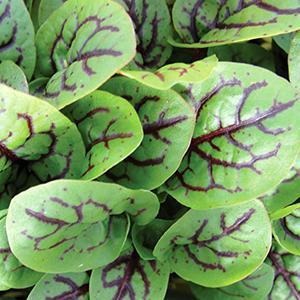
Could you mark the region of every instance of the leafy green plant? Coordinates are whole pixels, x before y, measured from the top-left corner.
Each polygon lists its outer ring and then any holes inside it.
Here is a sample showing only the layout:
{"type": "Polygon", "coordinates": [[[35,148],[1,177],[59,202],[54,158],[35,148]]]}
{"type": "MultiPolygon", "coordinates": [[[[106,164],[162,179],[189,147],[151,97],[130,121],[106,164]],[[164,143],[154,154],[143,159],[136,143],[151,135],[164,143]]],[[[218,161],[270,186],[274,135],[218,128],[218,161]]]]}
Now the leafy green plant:
{"type": "Polygon", "coordinates": [[[0,299],[164,300],[191,299],[300,300],[300,90],[299,77],[300,55],[300,5],[298,0],[225,1],[196,0],[1,0],[0,8],[0,299]]]}

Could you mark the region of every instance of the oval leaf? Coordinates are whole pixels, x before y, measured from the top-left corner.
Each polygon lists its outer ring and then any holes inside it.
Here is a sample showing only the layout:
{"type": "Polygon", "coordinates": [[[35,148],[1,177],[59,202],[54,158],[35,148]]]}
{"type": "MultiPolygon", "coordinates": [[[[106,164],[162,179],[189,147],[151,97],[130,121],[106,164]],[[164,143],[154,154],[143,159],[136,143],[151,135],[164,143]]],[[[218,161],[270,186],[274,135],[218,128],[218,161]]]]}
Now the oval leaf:
{"type": "Polygon", "coordinates": [[[83,179],[90,179],[97,178],[133,152],[141,142],[143,138],[143,134],[142,127],[137,114],[132,106],[126,100],[106,92],[96,91],[70,106],[64,111],[67,115],[77,126],[82,135],[86,146],[88,166],[83,173],[83,179]]]}
{"type": "Polygon", "coordinates": [[[167,231],[158,242],[154,250],[154,255],[161,261],[168,260],[172,270],[184,279],[208,287],[217,287],[229,285],[242,279],[256,270],[266,257],[271,245],[271,228],[269,219],[266,211],[260,201],[253,201],[226,208],[220,208],[200,211],[190,210],[173,225],[167,231]],[[260,224],[259,228],[256,224],[260,224]]]}
{"type": "Polygon", "coordinates": [[[61,299],[88,300],[89,298],[88,294],[89,288],[88,284],[89,280],[89,276],[85,273],[68,273],[64,274],[48,274],[43,277],[36,285],[29,295],[27,300],[34,300],[38,299],[40,300],[61,299]]]}
{"type": "Polygon", "coordinates": [[[36,40],[38,59],[39,72],[41,76],[51,77],[42,95],[49,102],[56,107],[61,108],[85,96],[94,90],[102,84],[116,72],[127,64],[134,57],[136,44],[133,26],[129,17],[121,6],[113,1],[107,0],[70,0],[54,12],[40,28],[37,34],[36,40]]]}
{"type": "Polygon", "coordinates": [[[297,119],[300,109],[300,101],[294,90],[288,82],[264,69],[244,64],[230,63],[221,63],[210,78],[202,83],[192,85],[186,84],[176,89],[193,105],[197,116],[196,128],[188,151],[179,169],[167,185],[169,193],[177,200],[187,206],[198,209],[222,206],[249,200],[263,194],[278,184],[285,177],[299,152],[300,132],[297,119]]]}
{"type": "Polygon", "coordinates": [[[141,146],[128,158],[110,171],[107,175],[115,181],[123,185],[134,188],[138,188],[153,189],[159,186],[164,182],[176,171],[189,144],[194,127],[194,115],[191,109],[179,95],[173,91],[160,91],[146,86],[142,86],[136,81],[120,77],[111,79],[104,87],[104,89],[129,100],[136,110],[143,126],[144,136],[141,146]]]}
{"type": "Polygon", "coordinates": [[[117,258],[127,237],[129,224],[125,213],[129,213],[138,224],[147,224],[157,215],[159,203],[155,195],[150,192],[129,190],[118,185],[96,182],[90,182],[66,180],[59,180],[35,187],[17,195],[12,201],[8,211],[7,224],[8,237],[13,252],[21,262],[35,270],[49,273],[68,272],[78,272],[103,266],[117,258]]]}

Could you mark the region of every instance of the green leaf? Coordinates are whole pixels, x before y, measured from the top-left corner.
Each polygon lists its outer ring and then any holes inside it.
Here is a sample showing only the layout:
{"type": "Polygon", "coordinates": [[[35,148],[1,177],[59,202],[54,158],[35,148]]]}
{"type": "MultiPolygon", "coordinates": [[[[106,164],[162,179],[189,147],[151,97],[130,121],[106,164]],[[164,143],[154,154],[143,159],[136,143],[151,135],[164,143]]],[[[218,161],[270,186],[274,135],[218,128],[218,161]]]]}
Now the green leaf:
{"type": "Polygon", "coordinates": [[[14,90],[4,85],[0,84],[0,96],[1,100],[0,105],[1,126],[0,139],[0,169],[3,170],[13,164],[28,162],[28,167],[41,181],[45,181],[60,178],[78,178],[82,173],[82,162],[84,159],[84,147],[82,139],[79,132],[74,124],[62,114],[53,107],[47,103],[29,95],[14,90]]]}
{"type": "Polygon", "coordinates": [[[39,25],[41,25],[48,19],[50,15],[54,12],[68,0],[41,0],[40,3],[38,11],[38,19],[39,25]]]}
{"type": "Polygon", "coordinates": [[[11,61],[3,61],[0,65],[0,83],[4,84],[25,93],[29,93],[29,89],[26,77],[21,68],[11,61]]]}
{"type": "Polygon", "coordinates": [[[289,34],[284,34],[276,36],[273,37],[273,39],[279,47],[285,51],[287,53],[289,53],[290,46],[292,37],[294,36],[294,33],[287,33],[289,34]]]}
{"type": "Polygon", "coordinates": [[[8,208],[10,201],[12,198],[15,192],[15,186],[16,174],[17,168],[13,168],[11,165],[10,167],[5,169],[0,172],[0,210],[8,208]]]}
{"type": "Polygon", "coordinates": [[[274,271],[272,267],[264,263],[253,273],[243,280],[234,284],[229,286],[216,289],[207,288],[195,285],[191,285],[193,293],[197,299],[222,300],[230,300],[237,299],[252,300],[265,299],[271,290],[274,278],[274,271]]]}
{"type": "Polygon", "coordinates": [[[132,153],[139,145],[143,138],[143,134],[142,127],[137,114],[132,106],[126,100],[103,91],[96,91],[68,107],[65,111],[67,115],[77,126],[81,133],[85,143],[87,152],[87,161],[88,165],[83,173],[83,179],[93,179],[98,177],[132,153]]]}
{"type": "Polygon", "coordinates": [[[138,188],[153,189],[158,187],[170,177],[177,169],[188,147],[194,128],[194,114],[189,105],[185,103],[182,97],[172,90],[162,91],[145,86],[133,80],[122,77],[118,77],[110,80],[103,88],[108,91],[129,100],[136,110],[143,126],[144,136],[142,143],[132,155],[107,173],[105,174],[115,181],[123,185],[133,188],[138,188]]]}
{"type": "Polygon", "coordinates": [[[299,90],[300,90],[300,77],[299,72],[300,58],[299,53],[300,55],[300,31],[295,34],[295,35],[291,41],[291,43],[288,58],[289,74],[289,78],[292,84],[299,90]]]}
{"type": "Polygon", "coordinates": [[[259,201],[256,200],[229,207],[198,211],[196,210],[190,210],[173,225],[167,231],[161,238],[154,249],[154,255],[161,261],[168,261],[172,270],[184,279],[208,287],[219,287],[228,285],[236,282],[244,278],[255,271],[262,263],[267,255],[271,245],[271,227],[267,212],[259,201]]]}
{"type": "Polygon", "coordinates": [[[88,284],[89,280],[89,276],[85,273],[67,273],[65,274],[48,274],[43,277],[36,285],[28,296],[27,300],[35,300],[66,299],[73,299],[88,300],[89,298],[88,294],[89,288],[88,284]]]}
{"type": "Polygon", "coordinates": [[[113,262],[99,269],[93,270],[90,282],[90,294],[91,300],[102,299],[125,299],[163,300],[165,296],[168,285],[169,275],[169,269],[167,265],[155,260],[148,261],[142,260],[132,248],[129,248],[119,257],[113,262]]]}
{"type": "Polygon", "coordinates": [[[42,77],[51,77],[45,88],[43,95],[45,99],[57,108],[61,108],[87,95],[97,88],[128,63],[134,57],[136,44],[133,26],[129,17],[121,6],[113,1],[107,0],[70,0],[54,12],[40,28],[37,34],[36,40],[38,59],[38,70],[42,77]]]}
{"type": "Polygon", "coordinates": [[[181,203],[195,209],[199,209],[223,206],[253,199],[263,194],[280,183],[288,173],[299,152],[300,133],[297,119],[300,111],[300,105],[299,98],[290,84],[280,77],[264,69],[245,64],[229,63],[220,63],[212,75],[202,83],[182,85],[176,88],[194,107],[197,117],[196,128],[188,151],[179,169],[167,184],[167,192],[181,203]]]}
{"type": "Polygon", "coordinates": [[[179,47],[185,47],[202,48],[238,42],[290,32],[300,29],[300,9],[298,0],[289,0],[285,1],[279,0],[249,1],[236,1],[232,0],[226,1],[194,0],[189,1],[181,0],[177,0],[174,5],[173,10],[173,19],[175,28],[180,37],[186,44],[174,41],[170,41],[172,45],[179,47]]]}
{"type": "Polygon", "coordinates": [[[21,67],[29,80],[34,72],[36,57],[36,51],[34,43],[34,29],[28,12],[23,0],[4,0],[0,2],[0,62],[6,60],[11,60],[21,67]]]}
{"type": "Polygon", "coordinates": [[[199,82],[207,78],[211,73],[217,63],[217,59],[213,56],[190,64],[178,63],[167,65],[158,70],[154,72],[146,71],[130,71],[124,70],[120,71],[121,74],[129,78],[136,80],[141,83],[148,86],[158,89],[162,90],[166,90],[170,89],[174,85],[180,83],[186,82],[193,83],[199,82]]]}
{"type": "Polygon", "coordinates": [[[283,218],[287,216],[295,210],[299,208],[300,208],[300,203],[297,203],[283,208],[271,214],[269,214],[272,221],[277,220],[283,218]]]}
{"type": "Polygon", "coordinates": [[[0,220],[0,285],[6,286],[10,288],[25,288],[33,286],[42,276],[44,274],[39,273],[27,268],[21,264],[11,251],[8,241],[7,237],[5,224],[6,220],[6,217],[2,217],[0,220]]]}
{"type": "Polygon", "coordinates": [[[274,281],[272,290],[267,299],[274,300],[282,300],[280,299],[296,300],[300,299],[300,271],[300,256],[290,254],[278,246],[276,244],[269,254],[269,259],[270,263],[273,267],[276,275],[274,281]]]}
{"type": "Polygon", "coordinates": [[[100,267],[116,259],[120,253],[128,235],[129,223],[126,213],[130,214],[136,223],[141,225],[146,224],[156,217],[159,206],[159,202],[156,196],[150,192],[139,190],[130,190],[117,185],[97,182],[89,182],[70,180],[59,180],[34,187],[14,197],[10,205],[7,220],[7,227],[9,242],[13,252],[20,261],[34,270],[50,273],[78,272],[100,267]]]}
{"type": "Polygon", "coordinates": [[[277,241],[283,248],[292,253],[296,255],[300,255],[300,205],[299,203],[298,208],[295,204],[295,208],[290,214],[272,222],[273,233],[277,241]]]}
{"type": "Polygon", "coordinates": [[[221,46],[217,47],[212,47],[208,49],[208,55],[216,55],[220,61],[228,61],[246,63],[254,65],[263,67],[272,71],[275,72],[274,58],[272,52],[267,50],[263,48],[258,45],[250,43],[237,43],[239,44],[234,44],[221,46]]]}

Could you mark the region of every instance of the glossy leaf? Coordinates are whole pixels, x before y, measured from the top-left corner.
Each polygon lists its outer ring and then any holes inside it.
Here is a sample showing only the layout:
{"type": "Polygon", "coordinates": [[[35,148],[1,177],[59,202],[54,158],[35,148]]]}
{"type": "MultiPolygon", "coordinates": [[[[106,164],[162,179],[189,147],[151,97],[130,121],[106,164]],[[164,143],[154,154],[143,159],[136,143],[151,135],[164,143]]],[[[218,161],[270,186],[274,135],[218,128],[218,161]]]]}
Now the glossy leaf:
{"type": "Polygon", "coordinates": [[[299,98],[290,84],[281,78],[264,69],[244,64],[230,63],[219,63],[218,69],[203,83],[182,85],[176,89],[194,106],[197,117],[196,128],[188,151],[179,169],[167,185],[168,192],[177,200],[187,206],[198,209],[222,206],[249,200],[261,195],[277,185],[285,177],[299,152],[300,133],[297,119],[300,109],[299,98]]]}
{"type": "Polygon", "coordinates": [[[232,0],[228,1],[193,0],[189,1],[181,0],[177,0],[174,5],[173,10],[173,18],[175,29],[183,41],[188,44],[171,41],[171,44],[182,47],[207,47],[238,42],[290,32],[300,29],[300,8],[298,0],[288,0],[284,2],[280,0],[246,1],[236,1],[232,0]]]}
{"type": "Polygon", "coordinates": [[[33,286],[42,276],[44,274],[39,273],[27,268],[21,264],[11,251],[8,241],[6,233],[6,226],[5,228],[6,217],[2,217],[0,220],[0,285],[6,286],[10,288],[25,288],[33,286]]]}
{"type": "Polygon", "coordinates": [[[88,300],[89,298],[88,291],[89,293],[89,288],[88,284],[89,280],[89,276],[84,272],[82,273],[77,273],[55,274],[48,274],[44,276],[36,285],[29,295],[27,300],[37,300],[64,299],[73,299],[88,300]]]}
{"type": "Polygon", "coordinates": [[[251,300],[266,299],[267,295],[268,295],[272,288],[274,277],[274,271],[272,267],[266,264],[262,264],[255,272],[243,280],[236,283],[232,285],[216,289],[202,287],[196,285],[192,285],[192,289],[193,293],[197,299],[222,300],[229,300],[238,299],[251,300]]]}
{"type": "Polygon", "coordinates": [[[132,106],[126,100],[106,92],[96,91],[70,106],[64,111],[67,115],[77,126],[81,133],[84,140],[87,152],[87,157],[88,165],[83,172],[83,179],[90,179],[97,178],[133,152],[140,144],[143,138],[143,134],[142,127],[137,114],[132,106]]]}
{"type": "Polygon", "coordinates": [[[169,267],[165,264],[154,260],[148,261],[142,260],[132,248],[129,248],[116,260],[104,267],[94,270],[93,270],[90,283],[90,290],[91,300],[102,299],[127,299],[136,300],[140,299],[149,300],[163,300],[167,289],[169,277],[169,267]]]}
{"type": "Polygon", "coordinates": [[[170,89],[173,85],[184,82],[194,83],[195,82],[199,82],[207,78],[211,73],[213,69],[217,64],[217,60],[216,57],[210,57],[203,60],[197,61],[191,64],[177,63],[165,66],[158,70],[154,72],[146,71],[132,71],[122,70],[120,73],[125,76],[132,79],[136,80],[141,83],[148,86],[158,89],[162,90],[166,90],[170,89]]]}
{"type": "Polygon", "coordinates": [[[0,65],[0,83],[4,84],[22,92],[27,93],[29,92],[29,89],[26,77],[21,68],[11,61],[3,61],[0,65]]]}
{"type": "Polygon", "coordinates": [[[11,60],[22,68],[28,78],[31,78],[35,66],[36,56],[36,50],[34,44],[34,29],[28,12],[23,0],[2,0],[0,3],[0,62],[6,60],[11,60]]]}
{"type": "Polygon", "coordinates": [[[41,181],[45,181],[60,178],[78,178],[82,173],[82,162],[84,159],[84,146],[79,132],[74,124],[57,110],[47,103],[29,95],[14,90],[4,85],[0,85],[0,114],[1,120],[0,143],[0,167],[3,170],[13,164],[28,162],[28,166],[32,171],[41,181]]]}
{"type": "Polygon", "coordinates": [[[266,211],[263,206],[259,201],[256,200],[229,207],[198,211],[194,210],[190,210],[173,225],[165,233],[158,242],[154,250],[154,254],[159,260],[163,261],[168,260],[172,270],[184,279],[208,287],[219,287],[228,285],[237,282],[255,271],[263,261],[267,255],[271,245],[271,228],[269,219],[266,211]],[[260,224],[259,228],[256,224],[260,224]]]}
{"type": "Polygon", "coordinates": [[[37,186],[15,196],[10,205],[7,220],[7,231],[10,245],[14,254],[26,265],[35,270],[49,273],[74,272],[84,271],[102,266],[116,259],[120,253],[127,237],[129,224],[126,213],[130,214],[137,224],[147,224],[157,215],[159,203],[155,195],[150,192],[129,190],[120,186],[106,183],[65,180],[60,180],[37,186]]]}
{"type": "Polygon", "coordinates": [[[129,17],[121,6],[113,1],[105,0],[92,0],[88,1],[80,0],[70,0],[54,12],[40,28],[37,34],[36,40],[38,59],[38,70],[42,77],[51,77],[44,91],[43,95],[46,100],[56,107],[61,108],[85,96],[97,88],[128,63],[134,57],[136,44],[133,26],[129,17]]]}
{"type": "Polygon", "coordinates": [[[68,0],[41,0],[40,3],[38,11],[38,21],[39,25],[41,25],[47,20],[50,15],[54,12],[68,0]]]}
{"type": "Polygon", "coordinates": [[[300,90],[300,77],[299,72],[300,60],[299,56],[300,52],[300,32],[297,32],[291,41],[291,44],[289,52],[288,60],[289,72],[289,78],[292,84],[299,90],[300,90]]]}
{"type": "Polygon", "coordinates": [[[194,115],[191,109],[179,95],[172,90],[166,91],[160,91],[146,86],[142,86],[136,81],[121,77],[110,80],[103,88],[106,90],[129,100],[136,110],[143,126],[144,136],[142,143],[131,156],[111,170],[106,175],[115,181],[123,185],[133,188],[138,188],[153,189],[158,187],[164,182],[176,171],[189,144],[194,127],[194,115]]]}

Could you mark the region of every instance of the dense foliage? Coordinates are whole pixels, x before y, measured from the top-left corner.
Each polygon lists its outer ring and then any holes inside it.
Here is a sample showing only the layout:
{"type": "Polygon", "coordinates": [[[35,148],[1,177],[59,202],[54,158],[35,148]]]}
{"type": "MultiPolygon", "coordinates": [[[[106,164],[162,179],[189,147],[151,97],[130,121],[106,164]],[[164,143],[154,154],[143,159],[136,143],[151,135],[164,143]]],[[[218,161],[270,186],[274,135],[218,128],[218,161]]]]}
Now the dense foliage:
{"type": "Polygon", "coordinates": [[[0,0],[0,299],[61,300],[75,299],[108,300],[172,300],[179,299],[230,300],[234,299],[257,300],[300,300],[300,155],[300,0],[0,0]]]}

